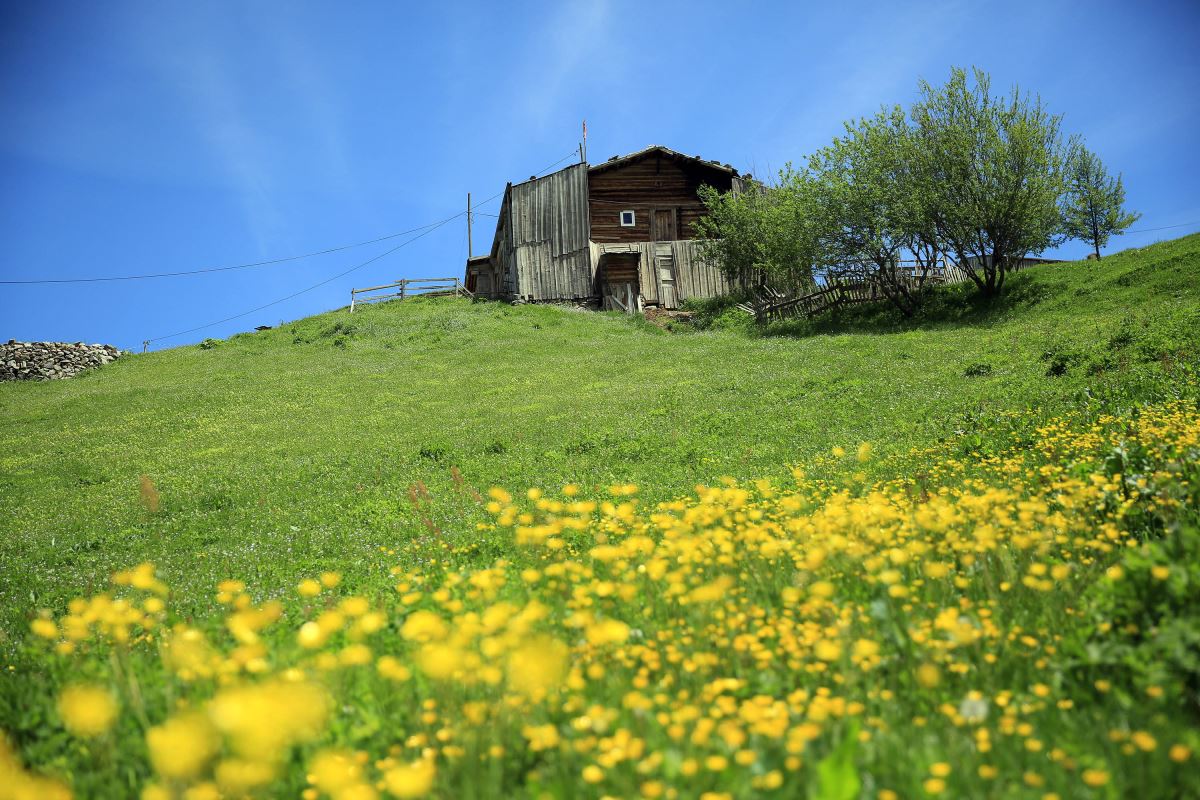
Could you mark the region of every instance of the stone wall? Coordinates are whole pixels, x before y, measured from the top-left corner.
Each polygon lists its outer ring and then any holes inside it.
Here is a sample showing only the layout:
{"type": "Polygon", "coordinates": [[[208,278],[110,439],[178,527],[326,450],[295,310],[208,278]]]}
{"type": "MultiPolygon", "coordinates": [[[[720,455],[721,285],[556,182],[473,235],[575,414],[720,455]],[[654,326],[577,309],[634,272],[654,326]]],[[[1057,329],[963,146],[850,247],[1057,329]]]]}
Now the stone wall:
{"type": "Polygon", "coordinates": [[[122,351],[110,345],[75,343],[41,342],[19,342],[10,339],[6,344],[0,344],[0,381],[17,380],[45,380],[71,377],[87,369],[109,363],[122,355],[122,351]]]}

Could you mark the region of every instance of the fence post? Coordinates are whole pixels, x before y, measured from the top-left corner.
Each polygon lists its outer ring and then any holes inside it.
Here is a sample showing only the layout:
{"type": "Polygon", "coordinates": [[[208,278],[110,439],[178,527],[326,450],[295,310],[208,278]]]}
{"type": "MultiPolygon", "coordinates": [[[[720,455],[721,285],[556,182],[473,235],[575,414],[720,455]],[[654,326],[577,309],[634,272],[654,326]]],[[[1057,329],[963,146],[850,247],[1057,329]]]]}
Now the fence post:
{"type": "Polygon", "coordinates": [[[354,312],[355,304],[355,290],[351,289],[351,301],[349,310],[350,314],[354,312]]]}

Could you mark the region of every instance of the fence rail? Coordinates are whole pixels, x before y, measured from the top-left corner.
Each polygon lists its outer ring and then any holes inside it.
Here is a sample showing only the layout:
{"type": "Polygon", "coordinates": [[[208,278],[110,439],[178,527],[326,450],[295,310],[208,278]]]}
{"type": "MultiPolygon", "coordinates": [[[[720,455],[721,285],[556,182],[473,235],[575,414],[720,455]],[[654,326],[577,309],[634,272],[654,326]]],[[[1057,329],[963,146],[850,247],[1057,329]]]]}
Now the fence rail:
{"type": "Polygon", "coordinates": [[[759,322],[769,322],[797,316],[815,316],[833,308],[878,300],[884,297],[875,281],[860,280],[838,280],[816,291],[797,297],[779,298],[777,292],[756,295],[753,303],[741,304],[740,308],[754,315],[759,322]]]}
{"type": "Polygon", "coordinates": [[[420,278],[416,279],[402,279],[393,283],[351,290],[351,301],[349,310],[352,314],[357,305],[395,299],[403,300],[418,296],[435,296],[444,295],[461,296],[471,298],[475,296],[462,283],[459,278],[420,278]]]}
{"type": "MultiPolygon", "coordinates": [[[[752,302],[739,304],[739,308],[755,316],[757,322],[763,323],[793,317],[812,317],[834,308],[885,299],[885,296],[876,280],[870,277],[856,278],[833,278],[824,286],[802,296],[789,296],[769,287],[761,287],[755,291],[752,302]]],[[[917,288],[923,285],[963,283],[970,279],[967,269],[942,257],[927,271],[922,263],[911,261],[896,261],[893,268],[900,281],[917,288]]],[[[1017,272],[1038,265],[1058,262],[1052,259],[1024,258],[1008,268],[1010,272],[1017,272]]],[[[974,259],[970,266],[977,269],[982,265],[974,259]]]]}

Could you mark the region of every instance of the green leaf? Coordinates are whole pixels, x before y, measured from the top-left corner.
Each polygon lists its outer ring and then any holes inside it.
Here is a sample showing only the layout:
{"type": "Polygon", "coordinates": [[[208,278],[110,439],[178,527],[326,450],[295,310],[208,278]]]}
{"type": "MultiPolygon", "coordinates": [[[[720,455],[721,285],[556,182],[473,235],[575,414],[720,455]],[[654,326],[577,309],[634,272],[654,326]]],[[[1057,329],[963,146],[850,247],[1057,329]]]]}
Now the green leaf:
{"type": "Polygon", "coordinates": [[[861,790],[861,782],[854,762],[858,747],[859,724],[856,720],[850,727],[837,747],[817,765],[818,785],[815,797],[819,800],[857,800],[861,790]]]}

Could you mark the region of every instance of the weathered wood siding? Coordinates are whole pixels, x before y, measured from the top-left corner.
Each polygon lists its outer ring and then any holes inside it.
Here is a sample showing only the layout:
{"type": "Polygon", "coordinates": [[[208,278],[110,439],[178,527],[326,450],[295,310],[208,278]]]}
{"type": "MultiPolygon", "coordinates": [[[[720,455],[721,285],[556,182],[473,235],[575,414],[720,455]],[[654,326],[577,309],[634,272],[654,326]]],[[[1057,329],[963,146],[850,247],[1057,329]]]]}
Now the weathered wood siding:
{"type": "Polygon", "coordinates": [[[585,298],[594,295],[593,276],[588,243],[588,182],[587,165],[581,164],[512,187],[510,207],[513,285],[511,293],[519,298],[537,301],[585,298]]]}
{"type": "Polygon", "coordinates": [[[704,183],[723,191],[742,189],[742,179],[719,166],[656,148],[610,166],[573,165],[548,176],[507,187],[489,257],[493,273],[492,296],[521,300],[542,301],[596,300],[601,292],[596,273],[600,255],[605,252],[636,253],[640,287],[646,304],[673,304],[694,297],[713,297],[730,289],[719,270],[702,263],[696,241],[696,221],[706,212],[696,193],[704,183]],[[620,210],[634,209],[637,223],[631,229],[620,226],[620,210]],[[664,280],[672,287],[663,298],[661,288],[664,280]]]}
{"type": "Polygon", "coordinates": [[[592,263],[597,264],[604,253],[638,253],[638,273],[640,289],[646,305],[656,305],[663,302],[656,265],[656,257],[669,253],[673,262],[676,285],[675,293],[680,302],[692,298],[703,298],[719,296],[728,292],[731,286],[717,266],[707,264],[700,256],[700,240],[681,240],[668,243],[640,242],[618,243],[591,242],[592,263]]]}
{"type": "Polygon", "coordinates": [[[677,290],[681,300],[693,298],[709,298],[727,294],[733,287],[716,264],[709,264],[700,255],[701,240],[672,242],[672,248],[676,270],[677,290]]]}
{"type": "Polygon", "coordinates": [[[706,211],[697,194],[699,187],[706,184],[723,191],[730,191],[734,179],[727,171],[692,161],[683,161],[662,153],[652,153],[643,158],[609,168],[599,165],[593,167],[589,179],[588,195],[592,241],[604,243],[648,241],[652,239],[651,227],[654,210],[673,210],[676,220],[675,238],[691,239],[696,237],[695,223],[706,211]],[[636,219],[634,227],[621,227],[619,214],[623,210],[634,210],[636,219]]]}

